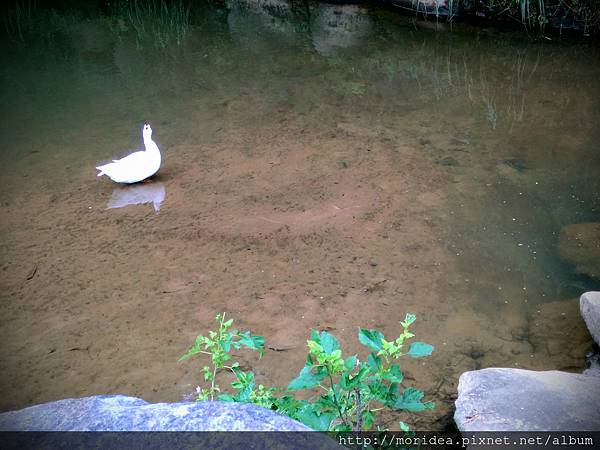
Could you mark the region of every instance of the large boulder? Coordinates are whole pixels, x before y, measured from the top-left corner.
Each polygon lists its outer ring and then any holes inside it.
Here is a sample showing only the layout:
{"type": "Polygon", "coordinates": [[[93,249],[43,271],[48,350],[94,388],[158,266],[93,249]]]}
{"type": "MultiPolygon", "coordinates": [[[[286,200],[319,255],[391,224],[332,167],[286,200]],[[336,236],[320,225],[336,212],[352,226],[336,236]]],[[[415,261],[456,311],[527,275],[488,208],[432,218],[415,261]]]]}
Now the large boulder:
{"type": "Polygon", "coordinates": [[[61,400],[33,406],[19,410],[0,414],[0,431],[225,431],[304,431],[311,430],[302,424],[287,417],[255,405],[220,401],[208,402],[164,403],[151,404],[139,398],[117,395],[110,395],[61,400]]]}
{"type": "Polygon", "coordinates": [[[481,370],[465,372],[460,376],[454,420],[461,432],[485,431],[600,431],[600,376],[553,371],[540,372],[508,368],[489,368],[481,370]]]}
{"type": "Polygon", "coordinates": [[[600,222],[591,222],[589,223],[579,223],[566,226],[561,229],[559,240],[559,252],[562,259],[574,265],[576,272],[600,279],[600,222]]]}
{"type": "Polygon", "coordinates": [[[583,318],[591,335],[596,343],[600,346],[600,292],[596,291],[591,291],[583,294],[580,298],[580,307],[581,315],[583,318]]]}
{"type": "Polygon", "coordinates": [[[322,433],[269,433],[269,431],[312,431],[311,429],[287,417],[255,405],[220,401],[210,402],[166,403],[150,404],[138,398],[116,395],[61,400],[0,414],[0,432],[11,431],[3,434],[2,448],[92,448],[114,449],[131,448],[281,448],[301,450],[307,448],[339,449],[338,443],[322,433]],[[56,433],[56,431],[139,431],[136,433],[56,433]],[[261,433],[197,433],[204,431],[264,431],[261,433]],[[185,433],[138,433],[143,431],[181,431],[185,433]],[[30,431],[49,431],[49,433],[25,433],[30,431]]]}

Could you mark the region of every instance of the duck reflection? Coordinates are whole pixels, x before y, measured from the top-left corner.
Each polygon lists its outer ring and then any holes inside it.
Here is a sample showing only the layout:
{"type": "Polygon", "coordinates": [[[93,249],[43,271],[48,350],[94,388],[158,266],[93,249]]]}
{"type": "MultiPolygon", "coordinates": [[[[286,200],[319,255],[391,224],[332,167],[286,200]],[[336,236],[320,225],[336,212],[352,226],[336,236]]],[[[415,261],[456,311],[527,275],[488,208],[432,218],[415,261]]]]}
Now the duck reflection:
{"type": "Polygon", "coordinates": [[[107,205],[107,209],[120,208],[129,205],[152,203],[156,213],[160,212],[160,204],[164,201],[166,194],[166,190],[163,183],[151,182],[153,183],[145,183],[124,187],[116,188],[113,192],[111,197],[107,205]]]}

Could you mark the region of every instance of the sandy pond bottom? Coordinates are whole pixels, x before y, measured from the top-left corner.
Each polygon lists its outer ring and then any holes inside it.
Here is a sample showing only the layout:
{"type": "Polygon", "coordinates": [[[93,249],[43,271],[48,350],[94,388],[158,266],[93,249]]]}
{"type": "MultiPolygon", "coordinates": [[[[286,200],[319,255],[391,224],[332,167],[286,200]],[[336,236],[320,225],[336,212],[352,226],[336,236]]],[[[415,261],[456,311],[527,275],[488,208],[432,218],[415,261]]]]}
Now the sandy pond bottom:
{"type": "Polygon", "coordinates": [[[201,377],[201,361],[176,362],[198,334],[215,328],[214,315],[225,311],[238,327],[265,336],[269,350],[260,362],[253,354],[238,354],[243,367],[254,370],[260,382],[284,387],[303,366],[306,340],[312,328],[336,334],[347,352],[358,352],[357,327],[376,328],[393,337],[407,311],[419,316],[414,328],[417,338],[437,347],[433,357],[403,363],[410,382],[424,389],[439,407],[433,412],[419,416],[423,426],[437,426],[448,421],[458,377],[462,371],[494,365],[540,369],[580,369],[590,341],[578,316],[578,301],[544,303],[532,314],[518,302],[502,304],[493,314],[478,306],[444,238],[447,194],[440,187],[453,182],[454,175],[432,162],[400,135],[372,136],[363,129],[339,126],[333,136],[306,136],[292,124],[261,130],[260,145],[251,145],[252,131],[244,130],[245,147],[255,148],[250,155],[237,145],[215,146],[196,159],[194,147],[173,149],[167,153],[165,167],[152,183],[163,183],[167,193],[158,215],[149,204],[106,210],[104,204],[115,187],[107,180],[95,180],[86,168],[67,181],[60,199],[43,188],[53,182],[51,177],[34,178],[4,207],[5,226],[10,225],[3,269],[6,286],[2,308],[3,410],[64,397],[117,392],[159,402],[189,399],[201,377]]]}
{"type": "MultiPolygon", "coordinates": [[[[400,418],[422,429],[442,429],[450,423],[458,378],[463,371],[493,366],[580,371],[592,342],[579,315],[577,296],[596,282],[576,276],[558,260],[556,245],[561,226],[577,221],[580,210],[585,220],[597,219],[598,189],[591,150],[593,117],[598,117],[597,82],[569,87],[544,77],[544,68],[557,67],[540,49],[524,56],[534,81],[521,89],[525,113],[518,119],[491,126],[482,105],[461,94],[442,99],[415,97],[413,108],[409,94],[417,84],[401,89],[389,73],[376,80],[360,77],[361,89],[342,93],[320,88],[322,64],[334,73],[339,67],[312,53],[305,57],[319,67],[304,86],[270,71],[272,86],[246,77],[242,96],[235,88],[194,92],[199,103],[189,104],[164,90],[165,111],[137,103],[121,115],[99,111],[109,100],[99,95],[99,104],[82,101],[71,116],[51,102],[30,114],[15,115],[13,127],[22,126],[4,142],[18,153],[3,153],[1,209],[0,377],[2,411],[67,397],[114,393],[138,396],[150,402],[192,400],[204,360],[177,361],[198,335],[216,327],[214,316],[225,311],[240,329],[265,336],[268,351],[261,361],[252,352],[235,354],[244,368],[254,370],[260,383],[285,387],[303,366],[310,329],[329,330],[340,340],[346,354],[366,355],[357,340],[357,327],[375,328],[394,338],[407,311],[416,314],[415,339],[435,345],[432,357],[402,362],[408,384],[423,389],[437,409],[410,417],[390,413],[383,418],[392,429],[400,418]],[[150,203],[106,210],[117,187],[106,178],[96,179],[93,166],[137,142],[138,127],[143,119],[151,120],[165,163],[149,186],[164,188],[165,197],[157,214],[150,203]],[[371,85],[397,94],[391,99],[369,90],[371,85]],[[587,201],[583,206],[564,202],[571,194],[587,201]],[[563,97],[546,100],[559,84],[563,97]],[[559,134],[551,132],[558,121],[564,124],[559,134]],[[38,121],[44,109],[56,113],[38,121]],[[590,95],[578,96],[582,85],[590,95]]],[[[443,56],[456,68],[469,63],[469,71],[497,70],[459,52],[443,56]]],[[[96,61],[100,57],[83,53],[80,69],[96,61]]],[[[248,61],[241,75],[251,77],[256,68],[248,61]]],[[[592,69],[581,68],[583,81],[592,79],[592,69]]],[[[16,105],[20,94],[2,92],[16,105]]],[[[475,96],[484,88],[473,78],[475,96]]],[[[495,96],[501,114],[502,94],[495,96]]],[[[519,62],[507,56],[507,66],[519,62]]]]}

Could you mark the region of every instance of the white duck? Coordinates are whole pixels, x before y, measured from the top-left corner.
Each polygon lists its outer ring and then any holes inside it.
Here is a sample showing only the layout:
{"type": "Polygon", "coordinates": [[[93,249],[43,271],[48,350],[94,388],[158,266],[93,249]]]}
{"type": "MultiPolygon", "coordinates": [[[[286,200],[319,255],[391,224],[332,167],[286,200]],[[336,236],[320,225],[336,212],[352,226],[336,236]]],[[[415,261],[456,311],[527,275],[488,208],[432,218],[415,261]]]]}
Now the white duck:
{"type": "Polygon", "coordinates": [[[161,163],[161,154],[157,145],[152,139],[152,129],[149,123],[145,123],[142,131],[145,150],[135,152],[119,160],[114,160],[110,163],[96,167],[100,172],[97,176],[106,175],[115,182],[120,183],[135,183],[143,180],[153,175],[159,170],[161,163]]]}

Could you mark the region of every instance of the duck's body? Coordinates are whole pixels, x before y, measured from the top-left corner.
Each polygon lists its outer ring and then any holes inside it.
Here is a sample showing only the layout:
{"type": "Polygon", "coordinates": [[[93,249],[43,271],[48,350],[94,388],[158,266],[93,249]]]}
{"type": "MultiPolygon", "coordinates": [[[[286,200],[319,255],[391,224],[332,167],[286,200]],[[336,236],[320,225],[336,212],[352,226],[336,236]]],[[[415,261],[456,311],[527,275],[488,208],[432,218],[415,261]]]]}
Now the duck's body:
{"type": "Polygon", "coordinates": [[[159,169],[161,164],[161,156],[160,151],[157,145],[152,139],[152,130],[149,124],[145,123],[143,129],[143,139],[145,147],[145,151],[137,151],[119,160],[114,160],[110,163],[95,167],[100,171],[97,176],[107,175],[113,181],[119,183],[134,183],[139,182],[154,175],[159,169]]]}

